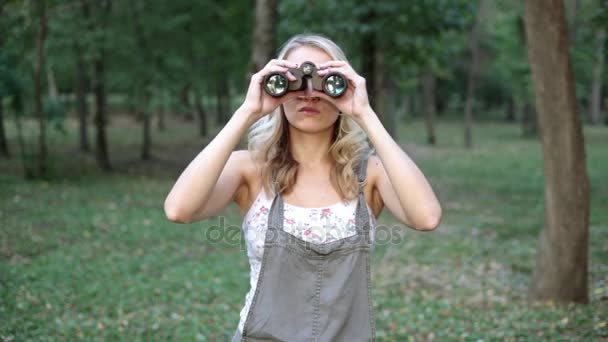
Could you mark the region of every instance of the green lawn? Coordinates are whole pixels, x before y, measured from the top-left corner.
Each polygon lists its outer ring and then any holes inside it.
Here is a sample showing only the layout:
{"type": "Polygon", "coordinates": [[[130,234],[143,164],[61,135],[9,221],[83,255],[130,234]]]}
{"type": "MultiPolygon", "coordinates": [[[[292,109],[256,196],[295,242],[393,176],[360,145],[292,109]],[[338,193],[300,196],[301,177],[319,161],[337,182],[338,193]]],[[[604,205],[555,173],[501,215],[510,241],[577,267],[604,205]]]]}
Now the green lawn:
{"type": "MultiPolygon", "coordinates": [[[[112,160],[116,171],[108,175],[97,171],[92,157],[77,153],[74,122],[69,122],[67,135],[51,132],[53,180],[23,182],[18,161],[0,161],[0,340],[14,341],[37,340],[196,340],[209,341],[228,340],[236,328],[249,283],[248,261],[239,235],[221,243],[215,242],[211,227],[221,224],[220,217],[189,225],[172,224],[165,219],[161,205],[174,180],[200,148],[203,140],[196,137],[196,123],[170,122],[167,132],[154,132],[153,161],[138,162],[141,129],[127,118],[114,118],[109,129],[112,160]]],[[[481,123],[474,128],[474,150],[462,148],[462,128],[456,123],[438,122],[438,147],[425,146],[424,122],[416,121],[400,125],[400,142],[431,181],[445,209],[442,224],[435,232],[420,232],[400,227],[385,209],[380,219],[384,232],[391,231],[392,244],[385,237],[376,248],[373,265],[374,297],[379,341],[426,340],[592,340],[608,339],[608,180],[608,128],[585,127],[591,194],[589,285],[591,304],[583,306],[530,303],[526,299],[539,233],[543,223],[543,177],[540,141],[521,139],[519,124],[481,123]]],[[[236,206],[232,205],[222,215],[230,231],[237,231],[242,219],[236,206]]],[[[7,122],[13,153],[17,152],[12,122],[7,122]]],[[[35,136],[36,128],[26,124],[30,136],[35,136]]]]}

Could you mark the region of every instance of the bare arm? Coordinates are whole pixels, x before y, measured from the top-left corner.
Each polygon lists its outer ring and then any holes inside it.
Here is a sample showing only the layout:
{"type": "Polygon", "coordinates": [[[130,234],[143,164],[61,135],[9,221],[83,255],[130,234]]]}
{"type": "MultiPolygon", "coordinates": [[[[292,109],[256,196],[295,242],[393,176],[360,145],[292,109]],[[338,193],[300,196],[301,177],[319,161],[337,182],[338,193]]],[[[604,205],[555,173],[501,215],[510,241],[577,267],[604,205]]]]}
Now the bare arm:
{"type": "Polygon", "coordinates": [[[242,110],[237,110],[230,120],[211,142],[196,156],[182,173],[168,195],[164,203],[164,211],[169,220],[180,223],[189,223],[205,219],[218,213],[231,201],[243,178],[242,160],[245,156],[245,151],[233,151],[251,124],[246,113],[242,110]]]}
{"type": "Polygon", "coordinates": [[[370,140],[375,147],[378,155],[369,158],[375,173],[375,185],[383,203],[399,221],[416,230],[434,230],[440,223],[442,215],[442,208],[429,183],[424,175],[412,160],[399,146],[386,131],[377,117],[369,119],[368,133],[370,140]]]}
{"type": "Polygon", "coordinates": [[[366,132],[371,142],[376,149],[378,157],[370,158],[375,176],[375,186],[382,200],[391,213],[401,222],[417,230],[434,230],[440,223],[442,215],[442,208],[429,183],[423,174],[417,166],[388,133],[371,107],[368,98],[365,79],[356,73],[346,61],[330,61],[320,65],[319,75],[325,75],[331,72],[340,72],[349,78],[349,87],[345,96],[338,99],[329,99],[344,113],[351,116],[366,132]]]}
{"type": "Polygon", "coordinates": [[[295,80],[294,76],[288,73],[288,68],[297,66],[293,63],[282,60],[272,60],[260,71],[252,76],[244,103],[234,114],[229,121],[213,140],[203,149],[181,174],[165,200],[164,205],[165,214],[170,221],[181,223],[189,223],[205,219],[218,213],[234,198],[237,191],[244,180],[245,164],[243,159],[248,157],[248,151],[233,151],[239,142],[241,138],[255,121],[271,112],[281,104],[298,95],[295,91],[280,98],[273,98],[262,91],[262,84],[264,76],[270,73],[285,73],[290,80],[295,80]]]}

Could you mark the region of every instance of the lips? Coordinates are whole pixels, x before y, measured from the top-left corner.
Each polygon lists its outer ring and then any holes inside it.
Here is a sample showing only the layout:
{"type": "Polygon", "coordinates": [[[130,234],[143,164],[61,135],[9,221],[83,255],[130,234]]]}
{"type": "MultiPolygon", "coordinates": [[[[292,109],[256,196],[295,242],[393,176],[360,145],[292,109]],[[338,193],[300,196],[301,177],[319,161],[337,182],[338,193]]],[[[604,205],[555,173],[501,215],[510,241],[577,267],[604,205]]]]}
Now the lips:
{"type": "Polygon", "coordinates": [[[311,114],[316,113],[320,113],[320,111],[313,107],[307,106],[306,106],[299,109],[299,112],[302,112],[311,114]]]}

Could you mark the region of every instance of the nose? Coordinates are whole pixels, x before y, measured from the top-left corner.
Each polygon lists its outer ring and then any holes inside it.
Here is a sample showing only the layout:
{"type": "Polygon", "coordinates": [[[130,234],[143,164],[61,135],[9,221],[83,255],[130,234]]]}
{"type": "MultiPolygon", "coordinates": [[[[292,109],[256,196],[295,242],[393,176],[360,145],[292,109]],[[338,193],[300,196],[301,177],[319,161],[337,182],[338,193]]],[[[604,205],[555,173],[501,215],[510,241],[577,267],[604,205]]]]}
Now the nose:
{"type": "Polygon", "coordinates": [[[305,79],[306,83],[306,95],[308,96],[312,96],[314,90],[312,84],[312,80],[311,78],[307,78],[305,79]]]}

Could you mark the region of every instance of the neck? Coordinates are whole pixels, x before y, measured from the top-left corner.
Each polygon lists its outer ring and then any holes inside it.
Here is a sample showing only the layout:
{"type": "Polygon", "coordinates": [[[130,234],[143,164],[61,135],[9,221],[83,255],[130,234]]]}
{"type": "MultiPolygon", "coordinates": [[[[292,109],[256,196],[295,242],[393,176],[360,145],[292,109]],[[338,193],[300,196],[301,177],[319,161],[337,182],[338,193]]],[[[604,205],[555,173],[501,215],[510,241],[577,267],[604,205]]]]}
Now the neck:
{"type": "Polygon", "coordinates": [[[290,151],[294,159],[304,168],[316,168],[320,166],[326,166],[332,163],[328,152],[332,142],[333,134],[333,128],[321,132],[309,133],[300,131],[291,126],[289,127],[290,141],[290,151]]]}

